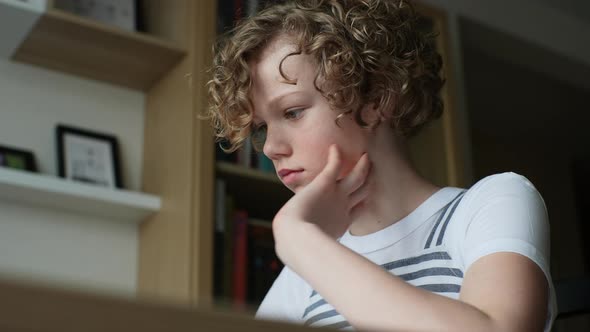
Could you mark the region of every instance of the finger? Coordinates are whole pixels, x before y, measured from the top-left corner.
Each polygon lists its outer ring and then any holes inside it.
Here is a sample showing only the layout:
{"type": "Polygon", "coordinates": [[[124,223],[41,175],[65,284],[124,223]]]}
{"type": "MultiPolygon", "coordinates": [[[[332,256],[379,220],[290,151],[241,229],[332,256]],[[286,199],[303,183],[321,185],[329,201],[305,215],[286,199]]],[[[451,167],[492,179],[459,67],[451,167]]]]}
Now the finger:
{"type": "Polygon", "coordinates": [[[329,148],[328,160],[326,165],[321,173],[323,177],[324,177],[328,180],[333,182],[337,181],[339,173],[341,172],[342,164],[340,158],[340,153],[336,145],[332,144],[329,148]]]}
{"type": "Polygon", "coordinates": [[[352,171],[343,179],[341,183],[341,187],[347,194],[351,194],[364,184],[369,173],[371,165],[366,152],[357,162],[352,171]]]}

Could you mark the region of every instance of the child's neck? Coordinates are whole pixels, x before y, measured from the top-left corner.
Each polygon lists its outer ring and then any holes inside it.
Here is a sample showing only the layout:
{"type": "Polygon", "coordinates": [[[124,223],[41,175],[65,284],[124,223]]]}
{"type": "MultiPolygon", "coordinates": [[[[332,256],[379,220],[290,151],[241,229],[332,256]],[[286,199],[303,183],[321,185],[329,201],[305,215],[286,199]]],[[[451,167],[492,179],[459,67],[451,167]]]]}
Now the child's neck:
{"type": "Polygon", "coordinates": [[[370,234],[383,229],[399,221],[408,215],[413,211],[440,188],[432,184],[415,174],[411,174],[406,177],[401,177],[397,179],[381,180],[372,184],[371,200],[365,203],[355,214],[354,219],[350,227],[350,232],[352,235],[359,236],[370,234]]]}
{"type": "Polygon", "coordinates": [[[350,227],[350,234],[360,236],[376,232],[389,226],[401,220],[413,211],[440,188],[431,183],[419,175],[407,158],[407,154],[403,152],[404,148],[399,146],[395,147],[387,143],[387,149],[398,150],[393,153],[383,153],[384,150],[368,152],[373,163],[369,181],[370,191],[369,198],[354,212],[353,221],[350,227]]]}

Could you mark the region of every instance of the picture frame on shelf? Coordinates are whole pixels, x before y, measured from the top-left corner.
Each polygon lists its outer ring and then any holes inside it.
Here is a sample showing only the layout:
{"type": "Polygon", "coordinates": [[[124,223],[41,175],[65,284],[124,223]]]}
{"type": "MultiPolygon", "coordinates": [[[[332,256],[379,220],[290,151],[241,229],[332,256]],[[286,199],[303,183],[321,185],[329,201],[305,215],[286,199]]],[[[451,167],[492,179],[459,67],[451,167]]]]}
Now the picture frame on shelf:
{"type": "Polygon", "coordinates": [[[38,172],[38,170],[34,153],[32,151],[11,147],[0,145],[0,167],[2,167],[26,171],[33,172],[38,172]]]}
{"type": "Polygon", "coordinates": [[[54,0],[54,5],[57,9],[94,20],[132,32],[138,31],[138,11],[137,9],[139,0],[54,0]]]}
{"type": "Polygon", "coordinates": [[[120,170],[120,165],[118,141],[114,135],[107,134],[61,124],[57,124],[56,129],[58,175],[63,178],[111,188],[123,188],[120,170]]]}

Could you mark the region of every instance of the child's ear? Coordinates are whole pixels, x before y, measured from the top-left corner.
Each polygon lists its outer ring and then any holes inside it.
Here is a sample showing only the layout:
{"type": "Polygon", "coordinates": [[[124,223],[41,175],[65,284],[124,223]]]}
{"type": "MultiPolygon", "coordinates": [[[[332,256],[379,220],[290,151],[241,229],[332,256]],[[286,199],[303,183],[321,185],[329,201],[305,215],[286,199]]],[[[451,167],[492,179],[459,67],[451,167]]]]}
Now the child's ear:
{"type": "Polygon", "coordinates": [[[386,114],[383,109],[374,103],[369,103],[363,107],[361,112],[362,118],[365,122],[369,124],[380,123],[386,121],[391,115],[386,114]]]}

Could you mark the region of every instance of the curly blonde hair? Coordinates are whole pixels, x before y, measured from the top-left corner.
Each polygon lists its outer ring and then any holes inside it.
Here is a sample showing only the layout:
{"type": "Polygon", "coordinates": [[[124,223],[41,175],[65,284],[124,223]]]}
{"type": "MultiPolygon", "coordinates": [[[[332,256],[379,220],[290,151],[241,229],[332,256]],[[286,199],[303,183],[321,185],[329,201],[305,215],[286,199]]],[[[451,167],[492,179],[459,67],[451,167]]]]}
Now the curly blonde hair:
{"type": "Polygon", "coordinates": [[[419,18],[412,5],[405,0],[294,0],[270,6],[252,17],[246,18],[219,40],[214,49],[214,60],[212,68],[212,79],[208,82],[209,106],[206,116],[211,119],[218,141],[224,140],[228,145],[222,148],[227,151],[235,151],[250,134],[253,115],[253,109],[249,94],[252,82],[248,62],[258,55],[270,41],[280,35],[292,36],[300,53],[311,55],[317,64],[316,88],[325,96],[333,110],[340,112],[340,116],[352,113],[357,123],[363,127],[374,126],[379,123],[366,124],[361,115],[361,110],[364,105],[371,103],[382,112],[390,112],[391,126],[401,136],[408,137],[414,134],[427,122],[441,115],[443,106],[439,93],[444,81],[440,75],[442,60],[435,48],[432,33],[426,33],[418,27],[419,18]],[[328,84],[317,85],[319,79],[328,84]]]}

